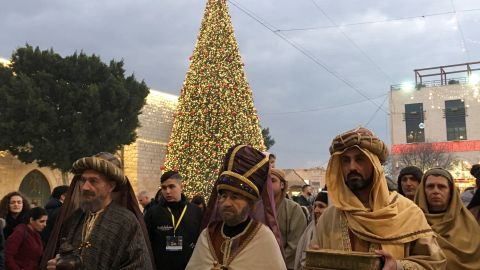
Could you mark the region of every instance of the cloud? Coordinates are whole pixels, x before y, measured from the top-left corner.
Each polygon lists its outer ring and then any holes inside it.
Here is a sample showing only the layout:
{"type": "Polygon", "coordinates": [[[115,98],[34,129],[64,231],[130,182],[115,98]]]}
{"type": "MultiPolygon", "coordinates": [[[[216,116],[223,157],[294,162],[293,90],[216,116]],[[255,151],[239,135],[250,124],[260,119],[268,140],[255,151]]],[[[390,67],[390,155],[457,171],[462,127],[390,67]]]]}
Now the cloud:
{"type": "MultiPolygon", "coordinates": [[[[254,13],[271,27],[279,29],[332,26],[332,21],[342,27],[302,31],[281,32],[285,37],[299,45],[324,66],[317,64],[231,4],[230,11],[246,74],[252,89],[262,125],[269,128],[277,143],[271,150],[277,154],[279,167],[305,167],[329,160],[328,146],[335,135],[369,121],[368,126],[384,140],[389,141],[388,115],[377,107],[389,93],[390,85],[414,79],[413,69],[477,60],[480,56],[478,33],[478,11],[464,12],[460,10],[480,8],[477,0],[455,0],[453,8],[450,1],[418,0],[391,1],[355,0],[346,1],[330,0],[321,1],[261,0],[234,0],[238,4],[254,13]],[[454,13],[401,20],[395,19],[450,12],[454,8],[460,11],[454,20],[454,13]],[[348,25],[354,23],[375,21],[379,23],[348,25]],[[364,97],[374,98],[375,105],[364,97]]],[[[166,1],[141,0],[137,1],[118,0],[98,1],[89,0],[61,1],[43,1],[5,1],[0,12],[0,56],[7,57],[18,47],[26,43],[43,48],[51,48],[64,55],[82,50],[89,54],[96,53],[105,61],[124,59],[127,71],[142,79],[152,88],[174,94],[179,94],[195,44],[206,2],[186,0],[166,1]]],[[[388,109],[388,99],[383,107],[388,109]]]]}

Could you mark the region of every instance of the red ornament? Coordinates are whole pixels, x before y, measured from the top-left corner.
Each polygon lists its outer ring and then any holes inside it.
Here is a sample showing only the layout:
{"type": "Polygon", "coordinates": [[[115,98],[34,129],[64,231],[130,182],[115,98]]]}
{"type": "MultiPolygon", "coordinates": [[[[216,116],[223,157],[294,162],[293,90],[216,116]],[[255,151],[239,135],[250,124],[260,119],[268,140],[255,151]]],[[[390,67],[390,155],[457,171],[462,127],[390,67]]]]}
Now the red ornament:
{"type": "Polygon", "coordinates": [[[189,60],[192,60],[193,56],[191,56],[190,55],[189,60]]]}
{"type": "Polygon", "coordinates": [[[166,167],[163,165],[161,165],[160,168],[161,171],[164,171],[166,167]]]}

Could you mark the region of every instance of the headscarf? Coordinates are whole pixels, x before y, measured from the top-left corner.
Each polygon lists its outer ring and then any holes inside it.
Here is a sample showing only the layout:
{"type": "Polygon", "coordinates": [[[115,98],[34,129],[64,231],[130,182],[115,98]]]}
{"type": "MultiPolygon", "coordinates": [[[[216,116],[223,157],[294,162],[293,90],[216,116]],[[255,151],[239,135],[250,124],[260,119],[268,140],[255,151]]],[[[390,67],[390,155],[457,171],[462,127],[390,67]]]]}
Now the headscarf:
{"type": "Polygon", "coordinates": [[[383,248],[398,258],[404,257],[404,244],[420,238],[432,236],[433,232],[424,217],[422,212],[414,203],[395,192],[389,193],[382,164],[387,159],[388,153],[386,145],[368,129],[358,128],[346,132],[335,137],[330,148],[331,155],[326,172],[326,179],[330,202],[345,214],[349,228],[356,236],[366,241],[381,244],[383,248]],[[355,146],[365,154],[373,165],[373,184],[370,192],[369,201],[370,208],[366,208],[353,192],[349,189],[344,180],[340,158],[343,153],[355,146]]]}
{"type": "Polygon", "coordinates": [[[323,190],[319,192],[316,197],[314,201],[317,201],[322,202],[327,205],[329,204],[328,199],[328,192],[327,190],[323,190]]]}
{"type": "Polygon", "coordinates": [[[217,200],[219,190],[226,189],[241,194],[250,199],[256,202],[255,210],[250,213],[251,217],[269,227],[275,235],[280,248],[282,247],[280,230],[276,220],[276,210],[273,195],[272,185],[270,173],[270,167],[267,156],[253,147],[245,145],[235,145],[228,150],[225,157],[220,174],[212,190],[203,219],[202,226],[204,228],[211,222],[222,220],[218,212],[218,204],[217,200]]]}
{"type": "Polygon", "coordinates": [[[55,257],[59,243],[58,243],[62,225],[79,207],[81,194],[80,183],[81,176],[84,171],[89,169],[94,170],[103,174],[109,179],[115,182],[116,185],[112,193],[112,203],[114,202],[121,206],[126,208],[134,214],[138,221],[142,230],[145,241],[149,250],[152,263],[154,263],[154,259],[146,226],[144,221],[144,217],[138,206],[138,202],[133,189],[128,179],[124,174],[120,160],[110,153],[102,152],[93,156],[81,158],[73,163],[72,172],[75,174],[70,185],[66,198],[58,218],[53,229],[41,261],[41,269],[45,269],[48,261],[55,257]]]}
{"type": "Polygon", "coordinates": [[[286,194],[288,189],[288,181],[286,180],[284,171],[276,168],[272,168],[271,171],[271,175],[275,175],[283,184],[284,182],[284,187],[282,190],[282,195],[284,198],[286,194]]]}
{"type": "Polygon", "coordinates": [[[405,195],[402,188],[401,181],[403,176],[408,175],[412,175],[415,180],[420,183],[422,179],[423,173],[421,169],[415,166],[408,166],[404,168],[403,168],[400,172],[397,179],[397,183],[398,193],[405,195]]]}
{"type": "Polygon", "coordinates": [[[447,263],[448,269],[480,269],[480,262],[479,258],[480,250],[480,227],[471,213],[466,208],[461,201],[459,191],[454,186],[454,181],[452,175],[446,170],[442,168],[433,168],[424,173],[422,182],[417,191],[415,198],[415,202],[422,210],[432,228],[438,236],[437,241],[447,257],[447,263]],[[428,203],[425,191],[426,180],[430,175],[441,176],[449,181],[450,193],[450,202],[446,211],[442,213],[429,213],[428,203]]]}

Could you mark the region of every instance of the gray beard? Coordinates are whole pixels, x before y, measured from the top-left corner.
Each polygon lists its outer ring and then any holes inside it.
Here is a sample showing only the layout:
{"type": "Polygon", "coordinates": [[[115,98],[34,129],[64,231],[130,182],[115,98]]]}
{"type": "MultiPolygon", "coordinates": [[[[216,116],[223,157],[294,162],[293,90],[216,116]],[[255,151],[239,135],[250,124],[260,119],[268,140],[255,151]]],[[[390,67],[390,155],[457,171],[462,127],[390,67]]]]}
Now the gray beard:
{"type": "Polygon", "coordinates": [[[228,226],[235,226],[246,220],[247,217],[249,212],[250,212],[250,207],[247,206],[237,215],[236,216],[224,221],[228,226]]]}
{"type": "Polygon", "coordinates": [[[90,212],[96,212],[101,209],[102,203],[101,199],[100,198],[96,198],[96,199],[89,201],[87,201],[83,199],[80,202],[80,207],[83,211],[87,213],[90,212]]]}

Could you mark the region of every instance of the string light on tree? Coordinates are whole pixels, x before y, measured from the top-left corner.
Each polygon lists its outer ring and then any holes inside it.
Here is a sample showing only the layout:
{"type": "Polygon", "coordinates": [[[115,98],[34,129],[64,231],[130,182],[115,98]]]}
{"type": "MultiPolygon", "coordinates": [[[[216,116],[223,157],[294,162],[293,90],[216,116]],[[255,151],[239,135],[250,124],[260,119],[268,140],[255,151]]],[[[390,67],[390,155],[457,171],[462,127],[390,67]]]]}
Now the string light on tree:
{"type": "Polygon", "coordinates": [[[172,133],[167,150],[165,163],[161,170],[177,170],[184,178],[185,185],[184,190],[187,195],[202,194],[207,198],[218,175],[222,159],[228,148],[235,144],[248,144],[262,151],[265,149],[259,123],[258,115],[253,103],[252,92],[246,79],[238,47],[225,0],[208,0],[195,49],[190,59],[190,66],[180,94],[177,110],[174,114],[174,121],[172,133]]]}

